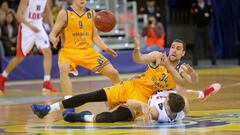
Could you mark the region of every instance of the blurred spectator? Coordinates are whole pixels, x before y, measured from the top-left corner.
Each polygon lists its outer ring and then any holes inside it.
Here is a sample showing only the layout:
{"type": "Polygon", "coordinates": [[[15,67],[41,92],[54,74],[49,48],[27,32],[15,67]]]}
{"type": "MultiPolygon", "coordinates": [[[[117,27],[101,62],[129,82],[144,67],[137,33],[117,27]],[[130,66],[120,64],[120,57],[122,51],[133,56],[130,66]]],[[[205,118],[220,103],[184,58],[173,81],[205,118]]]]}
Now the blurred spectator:
{"type": "Polygon", "coordinates": [[[164,29],[161,23],[157,23],[155,16],[149,16],[148,18],[148,22],[147,26],[145,26],[142,32],[142,36],[146,36],[146,40],[145,45],[142,49],[143,50],[150,51],[162,49],[164,48],[164,40],[165,34],[164,29]]]}
{"type": "Polygon", "coordinates": [[[140,8],[140,13],[142,14],[146,14],[150,16],[155,16],[158,22],[161,22],[161,13],[160,8],[156,6],[156,1],[154,0],[147,0],[146,3],[146,7],[144,7],[140,8]]]}
{"type": "Polygon", "coordinates": [[[210,56],[212,65],[216,65],[216,60],[214,52],[214,48],[210,41],[209,35],[209,31],[211,19],[212,10],[211,6],[204,2],[204,0],[197,0],[197,3],[192,5],[191,12],[193,18],[193,22],[195,26],[194,29],[194,40],[195,42],[193,60],[193,65],[198,65],[198,59],[202,56],[200,55],[207,56],[207,54],[204,54],[208,52],[210,56]]]}
{"type": "MultiPolygon", "coordinates": [[[[1,26],[0,29],[0,61],[1,61],[1,59],[5,57],[5,53],[3,44],[1,40],[1,33],[2,35],[1,26]]],[[[0,63],[1,63],[1,62],[0,62],[0,63]]]]}
{"type": "Polygon", "coordinates": [[[2,25],[5,19],[6,15],[8,11],[8,4],[7,0],[2,0],[0,3],[0,25],[2,25]]]}
{"type": "Polygon", "coordinates": [[[2,38],[1,38],[3,42],[6,54],[6,56],[11,56],[15,55],[16,49],[17,36],[18,28],[18,23],[16,19],[15,14],[11,11],[9,11],[6,16],[6,19],[3,24],[1,28],[2,30],[2,38]]]}

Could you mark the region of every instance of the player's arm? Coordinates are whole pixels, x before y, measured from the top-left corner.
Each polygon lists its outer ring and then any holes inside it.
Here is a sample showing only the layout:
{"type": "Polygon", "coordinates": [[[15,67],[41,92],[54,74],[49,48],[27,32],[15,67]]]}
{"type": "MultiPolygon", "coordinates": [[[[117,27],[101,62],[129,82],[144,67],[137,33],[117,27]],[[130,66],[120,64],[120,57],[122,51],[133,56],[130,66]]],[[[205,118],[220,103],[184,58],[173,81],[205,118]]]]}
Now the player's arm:
{"type": "MultiPolygon", "coordinates": [[[[114,57],[116,57],[118,54],[113,50],[106,45],[98,33],[98,32],[95,26],[94,21],[93,22],[93,39],[92,39],[95,44],[102,50],[111,55],[114,57]]],[[[93,13],[95,16],[95,13],[93,10],[94,13],[93,13]]]]}
{"type": "Polygon", "coordinates": [[[189,83],[197,83],[199,79],[198,75],[192,67],[188,64],[182,64],[179,70],[180,75],[189,83]]]}
{"type": "Polygon", "coordinates": [[[52,12],[50,8],[50,0],[48,0],[45,8],[45,14],[47,18],[48,21],[48,25],[49,23],[51,30],[53,27],[53,19],[52,12]]]}
{"type": "Polygon", "coordinates": [[[158,114],[158,112],[154,110],[154,108],[149,106],[149,105],[139,101],[135,100],[128,100],[126,104],[128,106],[132,109],[138,113],[140,113],[144,114],[144,120],[145,122],[149,122],[153,119],[156,119],[158,116],[157,112],[158,114]]]}
{"type": "Polygon", "coordinates": [[[63,8],[59,13],[57,17],[56,21],[52,29],[52,30],[49,35],[49,39],[53,44],[54,47],[56,47],[59,41],[59,35],[62,30],[64,27],[65,26],[67,25],[67,14],[65,10],[63,8]]]}
{"type": "Polygon", "coordinates": [[[189,112],[190,108],[187,95],[187,91],[186,88],[180,85],[176,85],[176,89],[177,93],[183,97],[185,104],[185,106],[183,110],[185,114],[186,116],[188,112],[189,112]]]}
{"type": "Polygon", "coordinates": [[[138,37],[136,36],[133,37],[134,44],[134,48],[133,53],[132,52],[134,62],[140,64],[152,64],[156,66],[158,66],[159,65],[161,61],[162,53],[157,51],[154,51],[147,54],[142,54],[140,50],[140,42],[138,37]]]}
{"type": "Polygon", "coordinates": [[[29,28],[35,32],[39,32],[40,31],[37,27],[32,24],[28,22],[27,21],[24,17],[24,10],[27,8],[29,0],[21,0],[17,11],[17,18],[19,22],[24,24],[29,27],[29,28]]]}

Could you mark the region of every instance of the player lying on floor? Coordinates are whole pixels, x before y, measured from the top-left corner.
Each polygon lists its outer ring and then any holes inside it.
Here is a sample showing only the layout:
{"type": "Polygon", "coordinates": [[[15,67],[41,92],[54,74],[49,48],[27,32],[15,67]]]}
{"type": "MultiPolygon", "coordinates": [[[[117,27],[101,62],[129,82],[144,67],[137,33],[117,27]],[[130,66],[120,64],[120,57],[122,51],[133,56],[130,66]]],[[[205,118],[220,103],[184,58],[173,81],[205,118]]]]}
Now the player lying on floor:
{"type": "MultiPolygon", "coordinates": [[[[172,122],[182,120],[189,111],[188,94],[190,93],[187,91],[194,91],[192,90],[186,90],[183,85],[179,85],[177,84],[175,89],[167,91],[164,91],[158,92],[150,97],[147,105],[146,103],[140,101],[134,100],[128,100],[126,104],[121,106],[127,108],[129,111],[128,115],[129,115],[128,119],[125,118],[125,120],[134,120],[138,114],[144,114],[144,121],[149,122],[152,120],[156,120],[158,122],[172,122]]],[[[95,115],[94,115],[89,111],[85,111],[78,113],[69,113],[65,114],[65,121],[72,122],[116,122],[114,121],[110,121],[114,118],[115,119],[119,118],[122,119],[120,114],[117,112],[121,112],[119,108],[118,109],[112,112],[103,112],[99,114],[95,115]],[[109,121],[101,121],[101,119],[109,119],[109,121]]],[[[217,83],[214,83],[204,90],[205,94],[211,91],[212,91],[211,94],[215,94],[217,92],[221,89],[221,85],[217,83]]],[[[122,113],[126,113],[123,110],[122,113]]]]}
{"type": "MultiPolygon", "coordinates": [[[[191,68],[187,68],[189,72],[184,72],[184,70],[180,71],[184,66],[180,60],[184,56],[186,48],[186,43],[181,40],[174,40],[170,48],[168,57],[169,63],[166,67],[160,64],[163,53],[154,51],[147,54],[141,54],[140,50],[140,42],[138,38],[134,36],[134,45],[133,58],[136,63],[149,65],[145,73],[141,76],[137,78],[133,78],[116,85],[109,87],[104,88],[93,92],[82,94],[77,95],[71,98],[55,103],[51,105],[42,105],[44,106],[33,104],[32,107],[33,112],[39,117],[42,118],[48,114],[65,108],[72,108],[77,107],[89,102],[107,102],[108,106],[110,110],[117,106],[119,106],[115,111],[106,113],[102,113],[96,116],[96,122],[111,122],[122,121],[127,120],[132,117],[131,111],[123,105],[129,100],[135,100],[147,103],[150,96],[159,91],[170,90],[175,88],[177,83],[182,85],[189,82],[194,82],[194,80],[197,80],[196,74],[193,72],[191,68]]],[[[209,92],[202,91],[196,92],[199,97],[206,97],[210,94],[216,91],[213,89],[211,90],[205,90],[209,92]]],[[[69,113],[65,113],[63,116],[66,121],[76,121],[74,120],[68,119],[69,113]]]]}

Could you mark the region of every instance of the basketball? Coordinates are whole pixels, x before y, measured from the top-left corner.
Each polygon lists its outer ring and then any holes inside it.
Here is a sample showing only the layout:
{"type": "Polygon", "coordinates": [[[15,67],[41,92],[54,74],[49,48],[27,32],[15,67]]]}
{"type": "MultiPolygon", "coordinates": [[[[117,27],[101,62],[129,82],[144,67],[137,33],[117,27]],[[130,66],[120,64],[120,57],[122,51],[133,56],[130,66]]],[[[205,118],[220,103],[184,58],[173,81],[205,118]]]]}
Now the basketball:
{"type": "Polygon", "coordinates": [[[115,27],[116,23],[116,19],[114,15],[111,11],[107,10],[103,10],[98,12],[97,12],[94,19],[94,22],[97,29],[102,32],[109,32],[115,27]]]}

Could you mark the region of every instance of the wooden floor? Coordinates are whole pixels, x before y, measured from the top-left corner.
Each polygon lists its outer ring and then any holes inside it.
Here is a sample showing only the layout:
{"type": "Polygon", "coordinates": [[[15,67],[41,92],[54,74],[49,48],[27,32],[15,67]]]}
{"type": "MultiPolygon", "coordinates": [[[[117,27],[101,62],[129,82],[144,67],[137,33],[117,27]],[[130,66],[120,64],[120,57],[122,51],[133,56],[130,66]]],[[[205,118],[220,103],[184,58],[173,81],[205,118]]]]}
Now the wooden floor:
{"type": "MultiPolygon", "coordinates": [[[[223,88],[220,92],[204,102],[194,101],[191,102],[191,111],[188,117],[182,122],[173,124],[153,123],[150,125],[144,125],[141,118],[133,122],[105,123],[69,123],[62,121],[62,112],[57,112],[50,115],[43,119],[39,119],[31,112],[30,105],[33,103],[52,103],[62,98],[60,93],[53,95],[42,95],[41,90],[41,81],[7,82],[7,91],[6,95],[0,98],[0,134],[18,134],[16,135],[25,134],[31,135],[32,134],[65,134],[69,135],[80,134],[86,134],[91,135],[95,134],[112,135],[151,135],[163,135],[167,134],[174,135],[184,134],[191,135],[211,135],[215,134],[224,135],[240,135],[240,67],[235,68],[218,69],[198,70],[200,77],[200,83],[193,86],[187,86],[190,88],[201,89],[212,83],[218,82],[222,84],[223,88]]],[[[74,88],[74,94],[93,91],[105,86],[109,86],[110,82],[106,78],[97,76],[98,77],[85,77],[72,79],[74,88]]],[[[91,103],[78,108],[77,111],[90,110],[96,113],[97,112],[106,111],[105,103],[91,103]]],[[[57,88],[59,84],[59,80],[53,80],[54,84],[57,88]]],[[[122,78],[127,78],[134,75],[132,74],[128,75],[122,75],[122,78]]]]}

